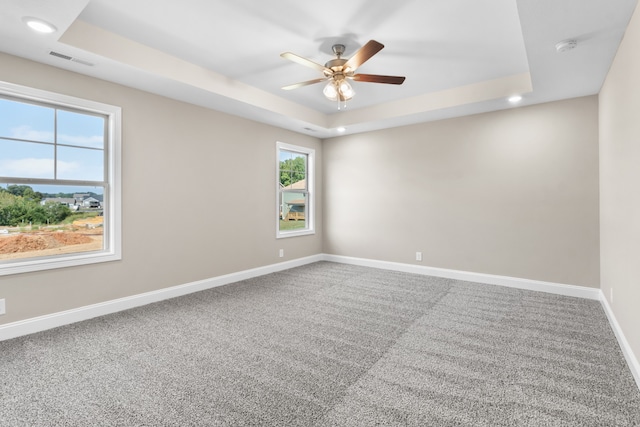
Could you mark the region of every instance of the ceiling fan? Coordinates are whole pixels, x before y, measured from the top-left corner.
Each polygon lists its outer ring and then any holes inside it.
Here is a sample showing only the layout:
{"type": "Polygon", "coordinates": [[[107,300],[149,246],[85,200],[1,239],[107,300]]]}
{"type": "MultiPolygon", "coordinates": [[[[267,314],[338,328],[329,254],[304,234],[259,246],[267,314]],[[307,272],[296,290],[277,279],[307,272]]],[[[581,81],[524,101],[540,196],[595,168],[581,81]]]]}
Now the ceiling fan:
{"type": "Polygon", "coordinates": [[[365,74],[355,74],[356,69],[363,64],[382,49],[384,45],[374,40],[370,40],[349,59],[342,58],[346,47],[342,44],[336,44],[331,47],[337,58],[328,61],[325,66],[290,52],[281,53],[281,57],[322,72],[324,77],[298,83],[282,87],[285,90],[290,90],[305,86],[328,81],[323,91],[324,95],[330,100],[337,101],[340,109],[340,102],[345,102],[352,98],[355,93],[348,80],[399,85],[404,82],[406,77],[365,74]]]}

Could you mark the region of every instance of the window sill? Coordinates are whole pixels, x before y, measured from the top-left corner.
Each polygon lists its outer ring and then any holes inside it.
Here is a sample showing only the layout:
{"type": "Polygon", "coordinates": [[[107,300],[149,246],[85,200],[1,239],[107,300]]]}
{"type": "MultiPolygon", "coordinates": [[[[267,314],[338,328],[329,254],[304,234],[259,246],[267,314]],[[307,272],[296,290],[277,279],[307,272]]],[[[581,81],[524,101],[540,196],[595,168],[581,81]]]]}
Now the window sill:
{"type": "Polygon", "coordinates": [[[75,266],[120,260],[121,256],[117,253],[111,252],[94,252],[92,253],[79,254],[75,256],[66,256],[57,258],[49,257],[37,259],[26,259],[23,261],[18,261],[12,260],[11,262],[4,265],[0,261],[0,276],[31,272],[75,266]]]}
{"type": "Polygon", "coordinates": [[[310,235],[314,235],[315,234],[315,230],[298,230],[296,231],[278,232],[276,238],[280,239],[281,238],[286,238],[300,236],[310,235]]]}

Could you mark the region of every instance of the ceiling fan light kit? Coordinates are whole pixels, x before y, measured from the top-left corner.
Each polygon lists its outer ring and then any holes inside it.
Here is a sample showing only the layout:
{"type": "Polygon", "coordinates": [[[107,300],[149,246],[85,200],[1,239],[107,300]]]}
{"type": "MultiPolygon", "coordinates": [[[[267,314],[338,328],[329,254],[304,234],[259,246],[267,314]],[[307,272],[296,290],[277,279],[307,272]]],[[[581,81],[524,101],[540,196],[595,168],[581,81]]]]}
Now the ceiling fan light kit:
{"type": "Polygon", "coordinates": [[[281,57],[323,72],[324,77],[282,87],[286,91],[309,85],[326,81],[327,83],[323,90],[324,97],[332,101],[338,101],[338,110],[343,105],[346,109],[346,102],[354,97],[355,92],[348,80],[401,85],[406,77],[363,74],[355,74],[356,69],[382,49],[384,45],[374,40],[370,40],[348,60],[342,58],[346,47],[342,44],[334,44],[332,49],[337,58],[327,61],[324,66],[290,52],[284,52],[281,57]]]}
{"type": "Polygon", "coordinates": [[[332,101],[340,100],[341,101],[346,101],[351,99],[355,93],[353,89],[350,84],[343,79],[342,81],[331,80],[328,82],[323,91],[326,98],[332,101]]]}

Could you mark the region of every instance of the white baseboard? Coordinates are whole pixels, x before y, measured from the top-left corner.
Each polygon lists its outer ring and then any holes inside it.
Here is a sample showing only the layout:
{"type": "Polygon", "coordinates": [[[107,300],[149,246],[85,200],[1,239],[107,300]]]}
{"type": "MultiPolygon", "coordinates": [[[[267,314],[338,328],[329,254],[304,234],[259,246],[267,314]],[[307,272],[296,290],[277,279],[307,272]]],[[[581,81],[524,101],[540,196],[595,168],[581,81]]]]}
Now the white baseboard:
{"type": "Polygon", "coordinates": [[[505,286],[514,288],[545,292],[567,296],[576,297],[600,301],[606,314],[632,374],[640,390],[640,365],[614,315],[601,289],[518,278],[437,268],[374,260],[325,254],[323,260],[328,261],[411,273],[496,285],[505,286]]]}
{"type": "Polygon", "coordinates": [[[601,300],[601,293],[599,289],[501,276],[390,262],[325,254],[320,254],[312,256],[270,265],[158,290],[95,304],[6,324],[0,326],[0,341],[42,331],[80,321],[180,296],[199,291],[236,282],[271,273],[320,261],[328,261],[419,274],[532,290],[590,299],[601,300]]]}
{"type": "Polygon", "coordinates": [[[640,389],[640,363],[631,348],[609,304],[604,295],[604,293],[600,292],[600,301],[606,314],[629,367],[639,389],[640,389]]]}
{"type": "Polygon", "coordinates": [[[567,296],[596,300],[600,300],[600,289],[594,288],[549,282],[503,276],[439,268],[391,262],[324,254],[324,260],[335,262],[410,273],[474,282],[515,288],[535,291],[539,291],[567,296]]]}
{"type": "Polygon", "coordinates": [[[640,366],[608,304],[600,289],[517,278],[398,263],[325,254],[319,254],[312,256],[270,265],[158,290],[95,304],[6,324],[0,326],[0,341],[34,333],[101,316],[220,286],[320,261],[327,261],[425,275],[489,284],[596,300],[600,301],[612,327],[636,382],[640,389],[640,366]]]}
{"type": "Polygon", "coordinates": [[[15,322],[0,325],[0,341],[34,333],[101,316],[192,293],[284,270],[324,260],[322,254],[307,257],[242,271],[199,281],[135,295],[46,315],[15,322]]]}

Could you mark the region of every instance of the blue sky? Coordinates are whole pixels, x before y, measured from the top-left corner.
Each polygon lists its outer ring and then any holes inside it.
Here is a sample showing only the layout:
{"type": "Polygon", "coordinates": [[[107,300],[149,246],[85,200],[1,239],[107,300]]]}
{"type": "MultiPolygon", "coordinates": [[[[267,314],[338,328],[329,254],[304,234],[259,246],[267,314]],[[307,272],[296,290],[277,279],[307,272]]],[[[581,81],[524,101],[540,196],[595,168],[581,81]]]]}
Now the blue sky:
{"type": "MultiPolygon", "coordinates": [[[[0,98],[0,177],[12,177],[46,179],[54,179],[54,141],[61,145],[57,147],[57,178],[69,180],[103,181],[104,166],[103,155],[105,118],[101,117],[62,110],[57,111],[53,108],[0,98]],[[101,148],[96,150],[88,148],[101,148]]],[[[34,190],[42,192],[33,185],[34,190]]]]}
{"type": "Polygon", "coordinates": [[[303,154],[297,153],[290,151],[284,150],[280,150],[280,159],[279,157],[280,162],[299,157],[305,157],[305,155],[303,154]]]}

